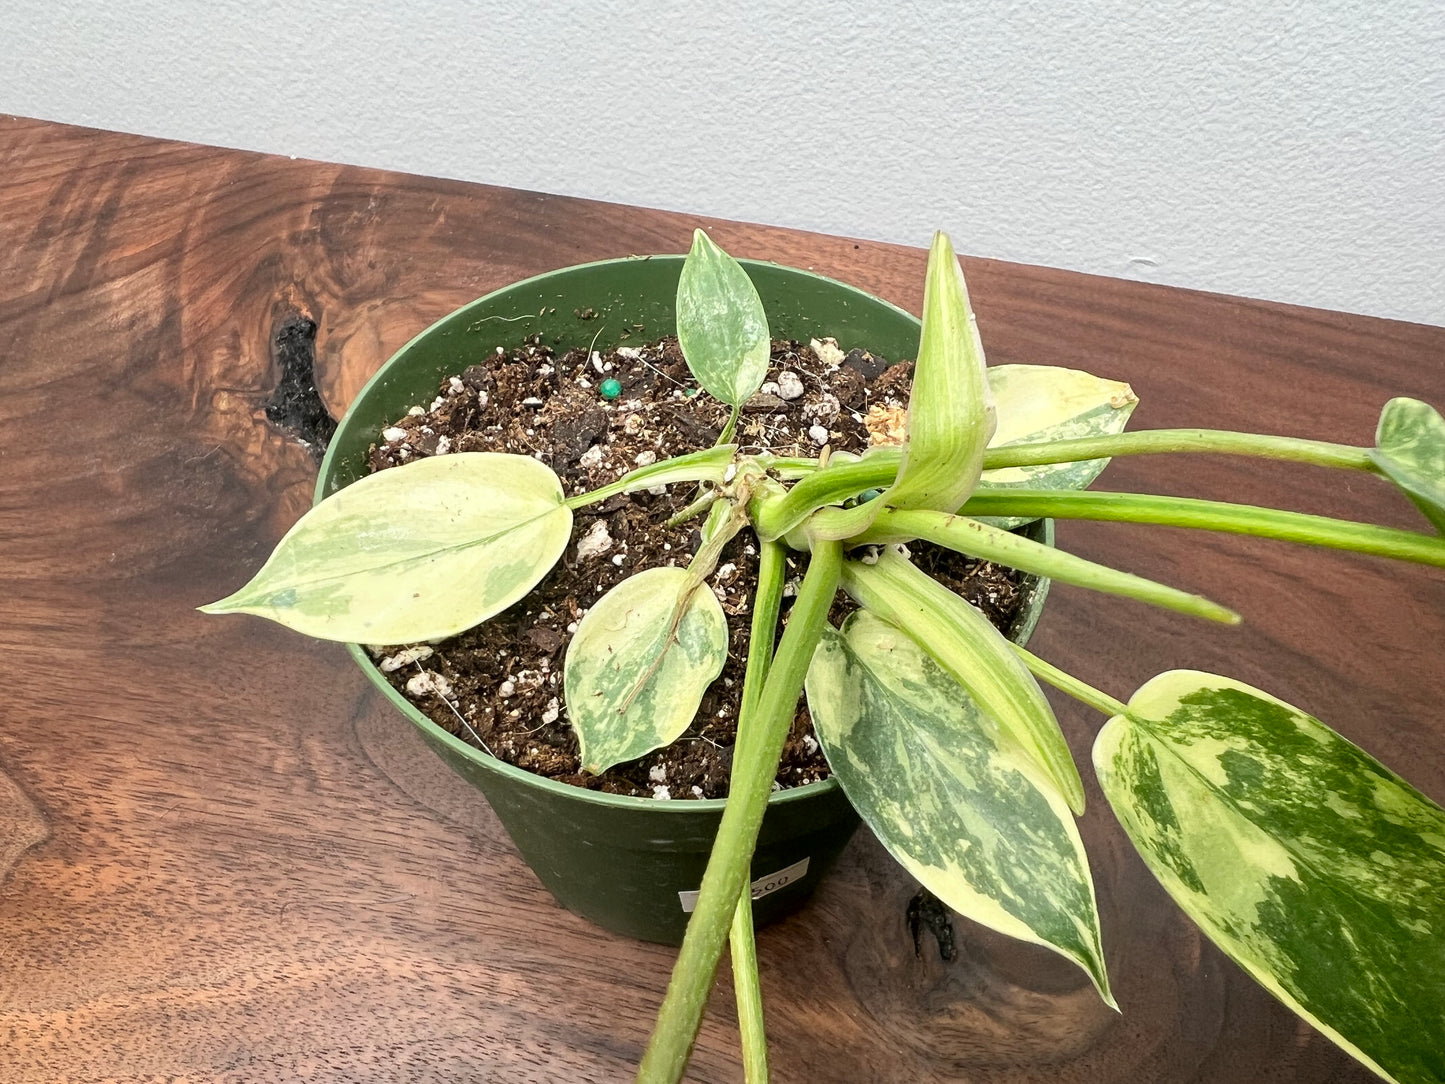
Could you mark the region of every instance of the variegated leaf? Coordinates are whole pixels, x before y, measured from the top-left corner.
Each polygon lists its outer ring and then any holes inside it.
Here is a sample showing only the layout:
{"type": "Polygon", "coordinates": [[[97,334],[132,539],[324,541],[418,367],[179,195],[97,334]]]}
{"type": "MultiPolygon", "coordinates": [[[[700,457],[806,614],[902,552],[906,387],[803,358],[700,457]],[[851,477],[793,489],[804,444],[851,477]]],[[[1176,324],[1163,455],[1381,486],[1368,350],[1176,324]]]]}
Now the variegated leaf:
{"type": "Polygon", "coordinates": [[[310,636],[337,641],[390,644],[439,639],[459,633],[498,613],[528,593],[552,567],[567,545],[572,519],[556,474],[531,457],[496,453],[459,453],[428,458],[369,475],[312,508],[283,538],[258,574],[235,594],[201,609],[208,613],[246,612],[269,618],[310,636]]]}
{"type": "Polygon", "coordinates": [[[744,269],[698,228],[680,276],[676,298],[676,321],[679,343],[690,370],[706,390],[720,400],[736,408],[756,392],[766,375],[770,356],[769,330],[762,302],[744,269]]]}
{"type": "Polygon", "coordinates": [[[900,627],[908,629],[938,663],[1020,747],[1075,812],[1083,814],[1084,796],[1082,781],[1055,716],[1038,684],[1008,642],[977,609],[920,570],[895,550],[888,549],[871,565],[855,560],[844,561],[841,580],[846,591],[868,610],[900,627]]]}
{"type": "Polygon", "coordinates": [[[1438,411],[1422,401],[1403,397],[1390,400],[1383,408],[1377,429],[1377,448],[1372,451],[1371,459],[1417,506],[1439,532],[1445,533],[1445,421],[1438,411]]]}
{"type": "Polygon", "coordinates": [[[1135,845],[1171,896],[1219,946],[1271,992],[1345,1050],[1389,1080],[1417,1082],[1445,1080],[1445,812],[1354,745],[1303,712],[1241,682],[1199,672],[1175,671],[1154,678],[1103,728],[1093,759],[1105,793],[1135,845]]]}
{"type": "MultiPolygon", "coordinates": [[[[1127,383],[1099,378],[1082,371],[1060,367],[1016,364],[991,367],[988,373],[998,412],[998,427],[989,447],[1013,444],[1029,444],[1112,435],[1122,432],[1138,400],[1127,383]]],[[[1090,485],[1110,462],[1105,458],[1065,463],[1002,468],[982,472],[977,488],[1082,489],[1090,485]]],[[[1024,524],[1025,518],[988,518],[990,524],[1007,530],[1024,524]]]]}
{"type": "Polygon", "coordinates": [[[681,568],[661,567],[644,570],[618,584],[587,611],[569,645],[565,662],[565,690],[568,714],[579,741],[582,766],[595,774],[668,744],[683,733],[695,715],[704,692],[721,671],[727,656],[726,620],[718,600],[706,584],[689,591],[696,582],[681,568]]]}
{"type": "Polygon", "coordinates": [[[984,450],[995,430],[995,412],[985,372],[984,352],[962,273],[947,234],[936,233],[927,268],[921,336],[908,413],[908,436],[896,481],[884,498],[889,507],[953,512],[965,501],[979,480],[984,450]]]}
{"type": "Polygon", "coordinates": [[[811,662],[806,685],[809,708],[829,763],[850,801],[891,854],[927,888],[960,914],[1006,934],[1049,947],[1078,964],[1092,979],[1105,1001],[1114,1006],[1102,951],[1094,892],[1082,843],[1067,805],[1014,742],[1000,739],[999,728],[906,632],[864,610],[846,620],[841,634],[827,628],[811,662]]]}

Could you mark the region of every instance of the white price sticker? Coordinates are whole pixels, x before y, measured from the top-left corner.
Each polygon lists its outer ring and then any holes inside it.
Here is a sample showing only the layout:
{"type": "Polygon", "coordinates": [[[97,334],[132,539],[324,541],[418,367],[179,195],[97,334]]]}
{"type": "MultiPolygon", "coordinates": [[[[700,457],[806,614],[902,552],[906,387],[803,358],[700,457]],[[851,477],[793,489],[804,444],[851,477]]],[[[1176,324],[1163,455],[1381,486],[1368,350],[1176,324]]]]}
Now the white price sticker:
{"type": "MultiPolygon", "coordinates": [[[[810,859],[806,857],[800,861],[772,874],[753,880],[751,887],[751,897],[755,901],[801,879],[807,874],[810,859]]],[[[686,913],[692,913],[695,908],[699,893],[695,889],[678,892],[682,910],[686,913]]]]}

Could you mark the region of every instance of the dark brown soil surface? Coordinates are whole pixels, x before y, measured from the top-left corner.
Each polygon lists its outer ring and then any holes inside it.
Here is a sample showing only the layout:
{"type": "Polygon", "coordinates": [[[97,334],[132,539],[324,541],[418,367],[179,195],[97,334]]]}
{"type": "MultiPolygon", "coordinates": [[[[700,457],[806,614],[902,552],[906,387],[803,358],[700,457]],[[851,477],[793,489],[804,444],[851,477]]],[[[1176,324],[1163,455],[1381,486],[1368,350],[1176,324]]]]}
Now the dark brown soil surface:
{"type": "MultiPolygon", "coordinates": [[[[699,520],[669,528],[665,524],[691,497],[692,486],[621,496],[576,512],[572,542],[556,566],[527,598],[477,628],[437,644],[372,649],[388,680],[440,726],[512,764],[572,784],[614,793],[661,798],[718,798],[726,795],[745,660],[757,550],[750,531],[737,536],[724,552],[711,584],[729,621],[730,653],[721,677],[705,693],[694,725],[674,745],[596,776],[581,771],[563,700],[563,662],[570,635],[587,609],[620,580],[653,565],[684,565],[699,543],[699,520]]],[[[373,471],[448,451],[502,451],[533,455],[556,470],[568,494],[593,490],[641,464],[712,446],[726,421],[728,408],[697,389],[674,339],[605,354],[574,350],[560,357],[539,341],[445,380],[433,402],[419,405],[385,431],[369,457],[373,471]],[[609,401],[600,393],[605,379],[618,380],[621,394],[609,401]]],[[[769,381],[744,409],[736,439],[746,451],[815,457],[825,441],[835,451],[864,451],[870,436],[897,430],[910,388],[912,362],[892,364],[857,349],[845,355],[829,341],[819,345],[775,341],[769,381]]],[[[916,561],[1006,628],[1021,603],[1017,573],[925,545],[913,546],[916,561]]],[[[805,704],[801,704],[776,776],[778,786],[796,786],[828,776],[805,704]]],[[[807,561],[801,554],[789,560],[789,596],[807,561]]],[[[841,595],[833,617],[847,613],[841,595]]]]}

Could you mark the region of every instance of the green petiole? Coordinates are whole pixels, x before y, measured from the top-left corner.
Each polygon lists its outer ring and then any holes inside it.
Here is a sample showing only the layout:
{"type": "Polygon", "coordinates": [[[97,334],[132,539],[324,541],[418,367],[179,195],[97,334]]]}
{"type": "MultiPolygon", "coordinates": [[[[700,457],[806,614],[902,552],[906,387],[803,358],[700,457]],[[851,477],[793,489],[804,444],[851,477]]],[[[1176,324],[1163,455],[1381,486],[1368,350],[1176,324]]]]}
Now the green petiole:
{"type": "Polygon", "coordinates": [[[1239,455],[1379,473],[1370,460],[1370,449],[1314,440],[1219,430],[1197,429],[1163,429],[1128,432],[1115,435],[1055,441],[1037,444],[1016,444],[987,449],[984,458],[984,470],[1158,453],[1209,453],[1239,455]]]}
{"type": "Polygon", "coordinates": [[[684,1073],[739,896],[748,883],[752,854],[783,745],[795,713],[803,681],[835,595],[842,563],[841,545],[821,542],[813,554],[752,719],[740,719],[740,727],[753,731],[752,739],[735,750],[733,785],[692,916],[653,1033],[636,1078],[640,1082],[674,1084],[684,1073]]]}
{"type": "Polygon", "coordinates": [[[1110,717],[1128,713],[1127,705],[1058,668],[1014,643],[1013,649],[1035,677],[1072,697],[1110,717]]]}
{"type": "Polygon", "coordinates": [[[1072,554],[962,516],[932,512],[883,509],[878,515],[872,528],[852,540],[863,544],[898,536],[922,539],[966,554],[1073,585],[1145,602],[1181,613],[1227,624],[1239,624],[1240,615],[1203,597],[1083,559],[1072,554]]]}
{"type": "Polygon", "coordinates": [[[1261,507],[1188,498],[1123,493],[1004,489],[975,493],[959,512],[970,517],[987,516],[1096,520],[1204,529],[1280,540],[1445,567],[1445,539],[1397,529],[1261,507]]]}

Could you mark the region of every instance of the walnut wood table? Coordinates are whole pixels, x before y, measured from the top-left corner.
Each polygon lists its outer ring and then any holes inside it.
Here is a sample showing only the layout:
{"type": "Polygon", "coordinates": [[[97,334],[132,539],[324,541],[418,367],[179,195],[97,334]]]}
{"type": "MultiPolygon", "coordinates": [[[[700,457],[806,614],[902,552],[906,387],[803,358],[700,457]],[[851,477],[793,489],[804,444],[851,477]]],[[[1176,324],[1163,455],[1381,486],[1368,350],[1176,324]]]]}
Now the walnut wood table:
{"type": "MultiPolygon", "coordinates": [[[[380,700],[341,651],[250,618],[205,618],[192,610],[241,584],[309,502],[317,458],[265,411],[286,370],[307,359],[313,320],[316,384],[334,414],[395,348],[451,308],[523,276],[586,260],[686,249],[694,218],[646,210],[0,118],[0,659],[8,692],[0,716],[0,1081],[613,1081],[626,1078],[645,1041],[673,952],[610,935],[559,909],[515,854],[483,800],[457,780],[380,700]]],[[[1201,938],[1143,869],[1092,783],[1082,830],[1092,857],[1120,1017],[1105,1009],[1070,964],[955,920],[958,957],[945,963],[932,936],[917,951],[904,914],[915,887],[863,830],[808,908],[759,935],[777,1081],[1362,1081],[1373,1079],[1273,1000],[1201,938]]],[[[1313,711],[1445,800],[1445,575],[1432,570],[1197,532],[1064,523],[1058,536],[1070,548],[1213,597],[1246,615],[1243,629],[1221,629],[1057,586],[1034,644],[1039,653],[1119,696],[1165,668],[1189,666],[1234,675],[1313,711]]],[[[1069,364],[1130,381],[1142,398],[1137,426],[1213,425],[1369,443],[1379,406],[1394,393],[1445,403],[1445,330],[979,260],[967,265],[991,361],[1069,364]]],[[[1104,482],[1422,526],[1412,507],[1373,478],[1214,457],[1117,461],[1104,482]]],[[[925,252],[754,226],[710,223],[731,252],[814,269],[918,310],[925,252]]],[[[724,978],[699,1041],[692,1080],[739,1080],[730,994],[724,978]]],[[[1082,764],[1101,718],[1059,697],[1060,718],[1082,764]]]]}

